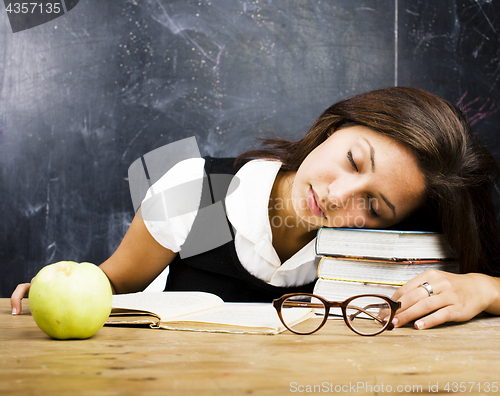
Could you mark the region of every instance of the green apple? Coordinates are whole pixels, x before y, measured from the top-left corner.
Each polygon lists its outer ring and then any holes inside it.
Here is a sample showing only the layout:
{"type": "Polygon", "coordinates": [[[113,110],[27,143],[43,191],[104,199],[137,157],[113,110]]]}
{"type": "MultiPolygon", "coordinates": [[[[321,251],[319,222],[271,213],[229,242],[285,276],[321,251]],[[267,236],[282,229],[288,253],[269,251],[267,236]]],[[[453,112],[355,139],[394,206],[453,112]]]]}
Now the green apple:
{"type": "Polygon", "coordinates": [[[85,339],[94,335],[104,324],[110,314],[112,302],[112,291],[110,283],[107,277],[99,267],[90,263],[79,263],[68,261],[62,261],[43,267],[32,281],[29,293],[29,303],[33,318],[42,331],[56,339],[85,339]]]}

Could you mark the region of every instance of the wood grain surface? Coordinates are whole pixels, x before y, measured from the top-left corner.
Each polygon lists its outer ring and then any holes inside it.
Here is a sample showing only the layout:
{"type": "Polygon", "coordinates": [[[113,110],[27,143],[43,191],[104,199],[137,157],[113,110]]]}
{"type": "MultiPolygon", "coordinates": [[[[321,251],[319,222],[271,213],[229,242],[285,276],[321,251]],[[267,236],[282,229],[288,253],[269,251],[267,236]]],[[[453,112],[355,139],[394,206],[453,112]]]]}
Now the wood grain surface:
{"type": "Polygon", "coordinates": [[[22,316],[11,316],[9,299],[0,299],[0,395],[177,395],[230,395],[251,394],[266,395],[326,393],[337,394],[425,394],[434,393],[498,394],[500,349],[497,341],[500,330],[500,318],[482,317],[463,324],[452,324],[429,330],[418,331],[409,326],[372,337],[362,337],[350,332],[342,321],[331,321],[316,335],[299,336],[288,333],[272,336],[185,332],[143,328],[105,327],[89,340],[56,341],[48,337],[38,328],[29,312],[28,300],[24,300],[22,316]]]}

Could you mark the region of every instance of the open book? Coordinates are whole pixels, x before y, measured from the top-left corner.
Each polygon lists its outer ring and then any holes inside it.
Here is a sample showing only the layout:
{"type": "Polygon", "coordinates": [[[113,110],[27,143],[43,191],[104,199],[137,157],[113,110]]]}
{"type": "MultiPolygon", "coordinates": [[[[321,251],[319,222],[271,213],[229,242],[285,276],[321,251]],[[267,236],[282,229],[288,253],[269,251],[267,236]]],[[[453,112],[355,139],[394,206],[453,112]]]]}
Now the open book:
{"type": "MultiPolygon", "coordinates": [[[[285,330],[272,303],[226,303],[216,295],[203,292],[140,292],[113,296],[113,308],[106,325],[148,325],[153,328],[176,330],[234,333],[269,334],[277,334],[285,330]]],[[[290,323],[299,323],[313,316],[315,312],[298,309],[288,313],[290,323]]]]}

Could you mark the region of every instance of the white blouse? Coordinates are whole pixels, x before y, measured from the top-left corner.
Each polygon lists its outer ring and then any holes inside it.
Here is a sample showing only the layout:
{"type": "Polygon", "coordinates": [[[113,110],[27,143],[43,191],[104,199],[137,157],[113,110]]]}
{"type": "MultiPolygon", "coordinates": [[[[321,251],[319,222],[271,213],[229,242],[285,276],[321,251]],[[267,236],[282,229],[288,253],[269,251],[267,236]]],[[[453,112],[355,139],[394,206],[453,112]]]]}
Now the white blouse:
{"type": "MultiPolygon", "coordinates": [[[[229,188],[230,193],[225,200],[228,218],[235,230],[235,246],[238,257],[244,268],[254,276],[274,286],[300,286],[314,281],[317,276],[318,257],[314,253],[314,239],[282,264],[272,244],[272,234],[268,211],[270,195],[274,182],[281,165],[279,161],[261,160],[253,160],[242,166],[236,175],[238,182],[236,189],[229,188]]],[[[177,253],[188,235],[197,213],[197,208],[182,215],[168,216],[169,211],[178,210],[179,201],[170,205],[164,198],[152,205],[152,191],[160,198],[159,192],[190,182],[190,191],[200,203],[205,160],[203,158],[194,158],[179,162],[151,187],[144,200],[141,208],[145,224],[152,236],[163,246],[177,253]],[[159,219],[159,206],[162,213],[163,219],[159,219]]]]}

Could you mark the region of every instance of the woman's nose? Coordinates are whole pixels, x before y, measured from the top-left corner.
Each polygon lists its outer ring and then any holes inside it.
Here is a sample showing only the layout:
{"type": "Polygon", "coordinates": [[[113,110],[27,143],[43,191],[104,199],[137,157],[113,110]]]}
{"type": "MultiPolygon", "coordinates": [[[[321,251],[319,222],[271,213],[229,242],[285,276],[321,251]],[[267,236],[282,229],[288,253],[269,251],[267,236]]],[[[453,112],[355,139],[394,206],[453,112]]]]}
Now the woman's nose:
{"type": "Polygon", "coordinates": [[[353,207],[354,201],[358,195],[360,195],[361,186],[353,180],[346,179],[348,180],[336,180],[328,186],[328,204],[330,208],[334,209],[338,209],[350,207],[353,207]]]}

